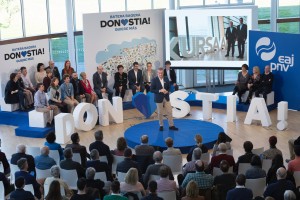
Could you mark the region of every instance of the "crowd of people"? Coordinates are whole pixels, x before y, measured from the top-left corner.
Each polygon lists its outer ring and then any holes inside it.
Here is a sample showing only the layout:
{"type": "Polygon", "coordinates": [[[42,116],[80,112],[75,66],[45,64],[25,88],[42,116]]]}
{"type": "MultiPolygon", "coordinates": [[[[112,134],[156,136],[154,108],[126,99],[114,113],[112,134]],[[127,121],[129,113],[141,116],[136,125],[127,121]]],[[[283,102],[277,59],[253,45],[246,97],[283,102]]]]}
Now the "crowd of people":
{"type": "Polygon", "coordinates": [[[49,133],[39,155],[34,156],[27,154],[26,145],[18,144],[9,164],[4,152],[0,152],[0,160],[3,165],[3,172],[0,172],[0,177],[5,189],[5,194],[16,200],[29,199],[40,199],[44,198],[48,200],[71,199],[71,200],[90,199],[142,199],[147,200],[162,199],[159,194],[173,191],[177,199],[192,200],[214,199],[219,200],[225,199],[230,200],[241,199],[245,200],[256,199],[295,200],[299,196],[293,173],[300,171],[300,137],[288,141],[291,148],[291,159],[286,160],[289,166],[285,169],[282,153],[276,146],[277,142],[276,136],[270,136],[269,141],[270,148],[257,155],[252,152],[253,146],[252,141],[245,141],[243,145],[245,154],[239,156],[237,160],[227,151],[231,149],[231,140],[225,133],[221,132],[211,152],[212,158],[208,160],[203,160],[202,155],[208,152],[208,148],[203,144],[202,136],[198,134],[194,137],[196,144],[191,148],[187,158],[187,162],[182,169],[182,173],[177,176],[177,183],[172,170],[173,166],[169,166],[164,163],[164,157],[182,155],[180,150],[173,147],[173,138],[165,138],[167,149],[161,150],[150,145],[148,136],[144,135],[140,138],[141,144],[132,149],[128,147],[124,136],[117,139],[116,148],[112,149],[103,142],[103,132],[99,130],[94,133],[95,140],[87,147],[80,144],[80,138],[78,133],[72,133],[71,138],[72,143],[67,145],[63,148],[55,142],[56,137],[54,132],[49,133]],[[266,186],[262,197],[255,197],[252,190],[245,187],[247,180],[266,178],[266,186]],[[71,189],[67,182],[61,177],[62,170],[76,170],[77,176],[77,190],[71,189]],[[49,170],[51,175],[45,178],[37,178],[38,170],[49,170]],[[262,167],[262,162],[266,158],[273,162],[266,172],[262,167]],[[239,167],[242,163],[249,163],[250,167],[243,173],[239,173],[239,167]],[[50,156],[49,151],[57,151],[60,156],[59,162],[50,156]],[[115,172],[113,172],[113,163],[116,156],[123,156],[122,160],[117,163],[115,172]],[[106,180],[95,177],[97,172],[105,172],[106,180]],[[33,194],[23,189],[28,184],[33,185],[33,194]],[[7,177],[14,172],[15,182],[11,185],[7,177]],[[215,167],[221,170],[220,174],[214,174],[215,167]],[[19,170],[13,171],[11,165],[17,166],[19,170]],[[74,154],[80,154],[79,160],[74,158],[74,154]],[[119,175],[124,173],[124,179],[119,175]]]}

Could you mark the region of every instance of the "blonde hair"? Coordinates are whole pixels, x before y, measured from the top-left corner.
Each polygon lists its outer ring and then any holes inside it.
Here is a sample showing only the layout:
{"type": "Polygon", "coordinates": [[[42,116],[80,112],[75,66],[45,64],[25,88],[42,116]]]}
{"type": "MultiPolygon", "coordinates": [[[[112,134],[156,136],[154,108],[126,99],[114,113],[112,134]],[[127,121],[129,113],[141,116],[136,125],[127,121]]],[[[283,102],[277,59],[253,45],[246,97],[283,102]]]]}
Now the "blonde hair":
{"type": "Polygon", "coordinates": [[[193,181],[191,181],[187,184],[186,191],[186,196],[189,197],[193,198],[198,197],[199,193],[199,191],[198,186],[196,182],[192,180],[193,181]]]}
{"type": "Polygon", "coordinates": [[[202,143],[203,139],[201,135],[200,134],[196,134],[194,138],[197,144],[202,143]]]}
{"type": "Polygon", "coordinates": [[[257,66],[256,66],[252,68],[256,70],[259,75],[260,73],[260,68],[257,66]]]}
{"type": "Polygon", "coordinates": [[[126,174],[125,179],[125,183],[132,185],[136,185],[138,181],[138,172],[136,168],[130,168],[128,172],[126,174]]]}
{"type": "Polygon", "coordinates": [[[80,75],[81,79],[82,78],[84,77],[82,76],[87,74],[85,72],[81,72],[80,75]]]}

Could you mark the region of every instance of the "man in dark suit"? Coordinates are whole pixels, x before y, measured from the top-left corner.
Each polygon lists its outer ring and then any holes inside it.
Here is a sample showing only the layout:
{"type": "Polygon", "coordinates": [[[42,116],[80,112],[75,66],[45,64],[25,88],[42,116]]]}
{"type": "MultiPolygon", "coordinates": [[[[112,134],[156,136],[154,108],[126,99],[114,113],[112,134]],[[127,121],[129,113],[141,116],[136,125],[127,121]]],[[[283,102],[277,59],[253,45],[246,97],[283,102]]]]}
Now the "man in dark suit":
{"type": "Polygon", "coordinates": [[[234,47],[236,39],[237,33],[237,31],[235,27],[233,27],[233,23],[234,22],[230,21],[230,25],[226,30],[226,34],[225,34],[228,46],[227,47],[227,54],[224,56],[227,57],[229,56],[230,48],[232,48],[232,58],[234,55],[234,47]]]}
{"type": "Polygon", "coordinates": [[[252,200],[253,196],[253,194],[251,190],[245,187],[246,178],[244,174],[239,174],[236,178],[236,188],[233,189],[228,191],[227,193],[226,200],[235,200],[239,199],[248,200],[252,200]]]}
{"type": "Polygon", "coordinates": [[[87,101],[85,102],[90,102],[90,97],[85,96],[85,93],[82,86],[81,86],[79,78],[78,80],[78,76],[77,72],[74,71],[72,74],[72,78],[71,76],[70,82],[73,86],[74,92],[74,98],[80,103],[82,102],[83,98],[89,98],[85,100],[87,101]]]}
{"type": "Polygon", "coordinates": [[[237,161],[235,170],[234,171],[238,172],[239,163],[251,163],[251,160],[252,158],[255,154],[252,153],[253,147],[253,145],[251,141],[245,141],[243,145],[245,152],[245,154],[238,157],[238,161],[237,161]]]}
{"type": "Polygon", "coordinates": [[[16,190],[11,193],[10,195],[10,199],[22,199],[31,200],[35,200],[35,198],[32,194],[31,192],[27,191],[26,192],[23,188],[25,187],[25,181],[24,177],[20,177],[15,180],[15,182],[16,190]]]}
{"type": "Polygon", "coordinates": [[[103,72],[103,68],[100,64],[97,68],[97,72],[94,73],[93,76],[94,91],[95,91],[98,97],[98,99],[103,99],[102,93],[106,93],[108,94],[108,98],[110,102],[112,102],[112,98],[113,92],[106,86],[108,86],[107,73],[103,72]]]}
{"type": "Polygon", "coordinates": [[[243,18],[241,18],[239,19],[240,23],[237,27],[237,38],[238,44],[239,56],[236,57],[238,58],[244,58],[245,43],[247,38],[247,25],[243,24],[243,18]]]}
{"type": "Polygon", "coordinates": [[[132,91],[133,95],[137,92],[135,91],[144,92],[144,86],[143,81],[142,70],[139,69],[139,65],[138,62],[134,62],[133,65],[133,69],[131,69],[128,73],[128,77],[129,87],[132,91]]]}
{"type": "Polygon", "coordinates": [[[174,125],[172,113],[172,108],[170,102],[169,95],[170,83],[168,78],[164,77],[163,68],[159,68],[157,71],[158,76],[151,80],[151,92],[154,93],[154,101],[156,102],[158,113],[160,129],[158,130],[163,131],[163,114],[166,114],[168,119],[169,127],[170,130],[175,130],[175,131],[179,130],[174,125]]]}
{"type": "Polygon", "coordinates": [[[165,63],[164,76],[167,77],[170,83],[170,85],[173,85],[174,87],[174,91],[177,91],[178,89],[178,85],[176,83],[176,73],[174,69],[171,69],[171,63],[170,61],[166,61],[165,63]]]}
{"type": "Polygon", "coordinates": [[[110,168],[111,168],[113,160],[113,157],[110,150],[109,146],[103,143],[103,132],[100,130],[99,130],[95,132],[94,135],[96,141],[90,144],[89,149],[89,151],[92,151],[94,149],[98,150],[100,156],[106,156],[107,158],[108,164],[110,168]]]}
{"type": "Polygon", "coordinates": [[[261,83],[259,88],[255,92],[255,96],[258,97],[259,97],[259,94],[262,94],[266,102],[267,100],[267,96],[271,91],[272,93],[272,89],[274,78],[274,76],[271,71],[269,66],[268,64],[265,68],[264,72],[261,76],[261,83]]]}
{"type": "Polygon", "coordinates": [[[50,60],[49,62],[49,66],[44,70],[47,71],[45,70],[50,69],[52,73],[53,77],[57,77],[60,81],[61,79],[60,74],[58,69],[55,65],[54,61],[50,60]]]}
{"type": "Polygon", "coordinates": [[[11,161],[11,164],[17,165],[17,161],[21,158],[26,158],[28,163],[28,172],[35,175],[35,166],[34,159],[32,155],[25,154],[26,150],[26,146],[22,144],[19,144],[17,147],[17,153],[13,154],[10,163],[11,161]]]}
{"type": "Polygon", "coordinates": [[[140,145],[136,145],[135,148],[136,155],[142,155],[146,156],[150,155],[152,156],[155,151],[154,147],[149,145],[148,142],[148,136],[146,135],[142,135],[140,141],[141,139],[141,143],[140,145]]]}
{"type": "Polygon", "coordinates": [[[65,148],[64,153],[65,160],[62,160],[60,163],[60,168],[67,170],[76,170],[79,179],[80,178],[85,177],[85,171],[81,164],[72,160],[73,154],[72,149],[70,148],[65,148]]]}

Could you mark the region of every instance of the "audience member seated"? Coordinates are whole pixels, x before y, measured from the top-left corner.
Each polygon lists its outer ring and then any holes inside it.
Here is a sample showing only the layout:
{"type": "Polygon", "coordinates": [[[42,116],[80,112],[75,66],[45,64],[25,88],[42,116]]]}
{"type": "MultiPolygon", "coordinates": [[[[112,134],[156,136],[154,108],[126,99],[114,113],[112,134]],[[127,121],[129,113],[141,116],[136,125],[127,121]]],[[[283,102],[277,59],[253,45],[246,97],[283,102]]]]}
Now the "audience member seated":
{"type": "Polygon", "coordinates": [[[61,98],[61,94],[62,94],[61,90],[59,86],[59,79],[56,77],[54,77],[51,81],[50,88],[48,92],[49,99],[49,103],[50,105],[54,105],[58,107],[59,108],[61,112],[68,112],[67,105],[67,104],[62,101],[61,98]]]}
{"type": "Polygon", "coordinates": [[[20,145],[17,145],[16,149],[17,153],[13,154],[10,162],[12,164],[17,165],[18,160],[21,158],[26,158],[28,165],[28,172],[32,174],[33,175],[35,175],[35,165],[33,156],[26,154],[26,146],[22,144],[18,144],[20,145]]]}
{"type": "Polygon", "coordinates": [[[155,181],[150,181],[148,185],[149,193],[149,194],[141,199],[142,200],[163,200],[163,198],[159,197],[158,198],[157,191],[157,182],[155,181]]]}
{"type": "Polygon", "coordinates": [[[113,181],[111,169],[109,168],[108,164],[99,160],[99,153],[97,149],[93,149],[90,153],[91,160],[89,160],[88,159],[86,167],[93,167],[96,171],[97,172],[105,172],[108,181],[113,181]]]}
{"type": "Polygon", "coordinates": [[[146,156],[150,155],[152,156],[155,151],[154,147],[149,145],[148,142],[148,136],[146,135],[142,135],[140,139],[141,140],[141,144],[140,145],[136,145],[135,148],[135,152],[137,156],[141,155],[145,155],[146,156]]]}
{"type": "Polygon", "coordinates": [[[125,182],[121,182],[120,187],[121,193],[125,193],[124,194],[128,192],[136,193],[141,192],[142,196],[145,196],[146,193],[144,188],[142,184],[137,180],[139,180],[138,171],[136,168],[130,168],[126,174],[125,178],[125,182]]]}
{"type": "Polygon", "coordinates": [[[71,76],[74,71],[74,68],[71,67],[71,64],[69,60],[66,60],[64,64],[64,68],[62,70],[61,76],[64,77],[64,75],[68,75],[71,76]]]}
{"type": "Polygon", "coordinates": [[[250,77],[249,73],[248,72],[248,65],[243,63],[241,72],[238,73],[238,78],[235,84],[235,86],[232,95],[238,94],[239,102],[240,105],[242,103],[242,99],[241,98],[244,93],[248,90],[247,85],[249,81],[250,77]]]}
{"type": "Polygon", "coordinates": [[[171,191],[175,191],[179,196],[178,190],[176,186],[176,182],[173,180],[169,180],[169,170],[167,166],[161,166],[159,170],[160,179],[158,180],[156,180],[158,187],[158,192],[171,191]]]}
{"type": "Polygon", "coordinates": [[[238,174],[236,178],[236,187],[233,189],[227,192],[226,200],[252,200],[253,196],[253,194],[251,190],[247,188],[245,188],[246,178],[244,174],[238,174]]]}
{"type": "Polygon", "coordinates": [[[11,188],[9,180],[7,178],[4,173],[0,172],[0,182],[2,182],[4,187],[5,193],[5,195],[9,194],[11,192],[12,188],[11,188]]]}
{"type": "Polygon", "coordinates": [[[103,180],[98,179],[94,179],[95,177],[96,170],[92,167],[90,167],[86,169],[86,181],[87,193],[94,197],[96,199],[102,199],[105,195],[106,194],[103,188],[104,188],[105,184],[103,180]]]}
{"type": "Polygon", "coordinates": [[[60,185],[59,181],[53,180],[55,181],[52,181],[49,187],[49,191],[45,198],[45,200],[67,200],[70,199],[65,196],[62,196],[61,191],[60,185]]]}
{"type": "Polygon", "coordinates": [[[0,150],[0,161],[3,166],[4,170],[4,174],[7,175],[10,173],[10,167],[7,159],[5,153],[0,150]]]}
{"type": "Polygon", "coordinates": [[[264,159],[270,159],[272,160],[275,156],[275,155],[279,154],[282,155],[282,152],[278,149],[276,147],[277,141],[277,137],[275,136],[271,136],[269,139],[269,141],[270,149],[267,150],[263,152],[261,156],[263,160],[264,159]]]}
{"type": "Polygon", "coordinates": [[[30,91],[31,91],[31,92],[34,96],[35,91],[35,88],[34,88],[32,83],[30,79],[27,75],[28,73],[26,67],[25,68],[24,66],[20,68],[21,72],[21,77],[23,81],[25,88],[26,89],[30,91]]]}
{"type": "Polygon", "coordinates": [[[17,70],[16,72],[17,74],[18,80],[17,84],[18,82],[18,90],[22,92],[24,97],[25,102],[24,105],[26,109],[32,108],[33,106],[34,101],[33,96],[33,95],[30,90],[27,90],[25,86],[22,78],[21,77],[21,70],[17,70]]]}
{"type": "Polygon", "coordinates": [[[24,177],[20,177],[15,180],[15,182],[16,190],[11,193],[10,195],[10,199],[21,200],[35,200],[35,198],[31,192],[27,191],[26,192],[23,188],[25,187],[25,181],[24,177]]]}
{"type": "Polygon", "coordinates": [[[140,181],[142,177],[142,174],[138,166],[138,163],[132,160],[132,152],[130,148],[126,148],[124,152],[124,158],[125,156],[124,160],[117,164],[117,169],[116,167],[117,174],[118,172],[127,173],[130,168],[136,168],[138,172],[138,176],[140,181]]]}
{"type": "Polygon", "coordinates": [[[81,84],[80,83],[80,79],[79,81],[77,72],[74,71],[71,76],[70,82],[73,86],[74,92],[74,97],[79,103],[82,102],[83,98],[86,98],[85,93],[81,84]]]}
{"type": "Polygon", "coordinates": [[[202,136],[200,134],[196,134],[194,138],[194,139],[196,143],[196,145],[192,147],[189,151],[188,155],[187,156],[187,160],[188,162],[192,160],[193,150],[196,148],[200,148],[202,153],[206,153],[208,152],[208,148],[204,145],[202,144],[203,140],[202,136]]]}
{"type": "Polygon", "coordinates": [[[197,182],[196,182],[192,180],[187,184],[186,191],[186,196],[182,197],[181,200],[204,200],[206,199],[202,196],[199,196],[199,191],[197,182]]]}
{"type": "Polygon", "coordinates": [[[250,165],[251,163],[251,167],[246,171],[245,175],[247,179],[256,179],[266,177],[266,173],[265,170],[262,169],[262,163],[260,157],[258,155],[254,155],[251,160],[250,165]]]}
{"type": "Polygon", "coordinates": [[[70,76],[67,74],[66,73],[63,77],[63,79],[64,83],[60,86],[61,92],[61,98],[64,103],[67,104],[68,110],[69,113],[73,113],[74,108],[80,103],[74,98],[74,90],[73,86],[70,82],[70,76]]]}
{"type": "Polygon", "coordinates": [[[48,90],[50,86],[52,77],[52,73],[50,69],[47,69],[46,72],[46,77],[44,78],[42,84],[43,82],[44,88],[44,92],[46,93],[50,90],[48,90]]]}
{"type": "Polygon", "coordinates": [[[253,67],[253,73],[248,82],[248,85],[247,86],[249,90],[249,93],[246,101],[245,104],[250,104],[250,102],[252,99],[253,94],[259,89],[261,81],[261,77],[260,70],[258,66],[254,66],[256,67],[253,67]]]}
{"type": "Polygon", "coordinates": [[[281,167],[277,170],[276,175],[277,173],[277,182],[273,183],[268,185],[264,193],[264,197],[268,197],[268,196],[272,197],[277,200],[278,199],[284,199],[284,192],[287,190],[291,190],[295,192],[296,191],[296,187],[295,186],[291,181],[287,180],[286,181],[287,171],[282,167],[281,167]]]}
{"type": "Polygon", "coordinates": [[[70,200],[92,200],[96,199],[94,198],[88,194],[86,192],[87,183],[85,178],[79,178],[77,182],[77,186],[78,190],[77,194],[75,194],[72,196],[70,200]]]}
{"type": "Polygon", "coordinates": [[[44,91],[44,86],[42,83],[38,83],[37,85],[37,89],[38,89],[36,93],[35,94],[34,99],[34,103],[35,109],[37,112],[41,112],[46,113],[47,117],[47,123],[50,124],[52,123],[52,121],[56,115],[58,115],[60,112],[57,106],[53,105],[49,105],[49,104],[44,91]],[[50,112],[52,109],[53,113],[52,117],[51,118],[50,112]]]}
{"type": "Polygon", "coordinates": [[[284,200],[296,200],[296,196],[294,192],[290,190],[286,190],[284,193],[284,200]]]}
{"type": "Polygon", "coordinates": [[[299,139],[300,142],[300,136],[296,139],[289,139],[288,142],[289,149],[290,155],[290,159],[286,159],[287,164],[290,160],[291,160],[295,159],[294,144],[295,140],[299,139]]]}
{"type": "Polygon", "coordinates": [[[71,148],[74,154],[75,153],[79,153],[81,158],[81,164],[85,169],[86,165],[86,159],[89,158],[90,158],[90,156],[87,152],[86,147],[79,144],[80,140],[79,135],[78,133],[73,133],[71,136],[71,138],[72,144],[68,144],[67,143],[66,148],[71,148]]]}
{"type": "Polygon", "coordinates": [[[44,188],[49,188],[51,183],[55,180],[59,182],[60,184],[64,189],[65,193],[67,197],[71,197],[73,194],[72,190],[70,190],[68,185],[67,184],[64,180],[60,179],[60,169],[58,165],[55,165],[51,167],[50,172],[52,176],[53,177],[47,177],[44,183],[44,188]]]}
{"type": "Polygon", "coordinates": [[[49,169],[53,166],[57,164],[56,163],[54,159],[50,157],[49,156],[49,147],[46,146],[41,148],[41,155],[35,157],[34,160],[36,167],[37,168],[43,170],[49,169]]]}
{"type": "Polygon", "coordinates": [[[117,140],[117,148],[112,151],[112,154],[118,156],[124,156],[124,151],[127,147],[127,143],[124,137],[119,137],[117,140]]]}
{"type": "Polygon", "coordinates": [[[200,160],[197,160],[195,164],[196,170],[196,172],[194,173],[188,173],[184,179],[182,184],[182,188],[186,188],[187,184],[192,180],[193,180],[198,184],[198,188],[201,189],[208,189],[212,187],[214,179],[212,175],[208,174],[207,175],[204,171],[204,162],[200,160]]]}
{"type": "Polygon", "coordinates": [[[180,149],[177,149],[173,147],[173,139],[171,137],[167,137],[165,140],[165,143],[168,148],[167,149],[163,151],[163,156],[170,155],[181,155],[181,153],[180,149]]]}
{"type": "Polygon", "coordinates": [[[215,166],[216,167],[219,168],[220,163],[222,160],[226,160],[229,164],[230,167],[232,167],[236,164],[235,163],[233,156],[229,155],[226,154],[227,149],[227,145],[224,143],[220,143],[218,146],[218,148],[220,152],[220,154],[212,157],[211,159],[211,163],[209,164],[209,168],[211,172],[215,166]]]}
{"type": "MultiPolygon", "coordinates": [[[[60,156],[60,160],[63,160],[64,159],[63,150],[61,147],[61,145],[55,142],[56,138],[55,132],[53,131],[52,131],[48,133],[46,137],[46,143],[45,141],[44,145],[49,147],[49,150],[56,150],[58,151],[60,156]]],[[[57,164],[59,164],[58,162],[57,164]]]]}
{"type": "Polygon", "coordinates": [[[125,93],[127,89],[127,73],[124,72],[124,68],[123,65],[118,65],[117,68],[118,72],[115,73],[114,80],[115,81],[114,84],[113,88],[115,89],[115,96],[119,96],[121,93],[121,98],[124,99],[125,93]]]}
{"type": "Polygon", "coordinates": [[[297,137],[299,138],[294,141],[294,145],[295,159],[290,161],[288,164],[288,171],[294,173],[292,172],[299,171],[300,171],[300,137],[297,137]]]}
{"type": "Polygon", "coordinates": [[[238,160],[236,164],[236,169],[234,171],[238,172],[238,168],[240,163],[250,163],[252,158],[255,154],[252,153],[253,147],[253,145],[251,141],[245,141],[243,145],[245,152],[245,154],[238,157],[238,160]]]}
{"type": "Polygon", "coordinates": [[[35,80],[37,84],[39,83],[43,83],[43,80],[46,76],[46,72],[44,66],[44,64],[42,63],[38,63],[37,66],[37,72],[35,72],[35,80]]]}
{"type": "Polygon", "coordinates": [[[217,142],[214,144],[213,148],[213,152],[212,154],[213,156],[216,155],[216,152],[219,151],[218,146],[220,143],[225,143],[228,151],[229,150],[231,149],[230,140],[229,142],[227,138],[229,137],[223,132],[220,132],[218,136],[217,142]]]}
{"type": "Polygon", "coordinates": [[[25,106],[24,96],[23,92],[18,89],[18,78],[17,73],[11,73],[10,75],[10,79],[7,83],[5,89],[5,93],[4,100],[6,104],[16,104],[18,103],[21,110],[25,110],[26,109],[25,106]]]}
{"type": "MultiPolygon", "coordinates": [[[[182,175],[185,176],[187,175],[185,174],[192,172],[194,173],[196,170],[195,165],[196,161],[201,159],[202,152],[200,148],[198,148],[198,147],[194,149],[192,155],[193,153],[194,159],[195,160],[190,161],[183,166],[182,175]]],[[[205,163],[206,167],[208,163],[205,163]]]]}
{"type": "Polygon", "coordinates": [[[55,63],[53,60],[50,60],[49,62],[49,66],[45,69],[48,70],[46,69],[50,69],[53,75],[53,77],[55,77],[59,79],[60,80],[61,79],[60,75],[60,71],[59,73],[57,66],[56,68],[55,63]]]}
{"type": "Polygon", "coordinates": [[[94,134],[95,140],[95,142],[91,143],[89,147],[89,151],[94,150],[92,149],[97,149],[99,153],[100,156],[106,156],[107,158],[109,167],[111,168],[113,159],[113,157],[110,150],[109,146],[104,143],[103,140],[103,132],[101,130],[97,130],[94,134]]]}
{"type": "Polygon", "coordinates": [[[147,93],[150,91],[151,81],[152,79],[156,77],[156,73],[154,69],[152,69],[152,64],[151,62],[147,62],[147,67],[144,71],[143,69],[143,79],[145,88],[147,93]]]}
{"type": "Polygon", "coordinates": [[[219,200],[225,200],[226,198],[227,192],[232,189],[236,186],[235,180],[236,178],[234,174],[228,172],[229,168],[229,165],[227,161],[226,160],[222,160],[220,164],[220,169],[224,173],[215,177],[214,178],[214,184],[216,187],[216,189],[219,200]]]}
{"type": "Polygon", "coordinates": [[[72,160],[73,154],[72,149],[70,148],[65,148],[64,153],[65,160],[62,160],[60,163],[60,165],[61,169],[70,170],[76,170],[79,179],[80,178],[85,177],[85,173],[84,168],[80,165],[81,164],[72,160]]]}
{"type": "Polygon", "coordinates": [[[108,84],[107,73],[103,72],[103,66],[101,65],[100,64],[97,68],[97,73],[96,71],[93,75],[93,80],[94,90],[97,95],[98,99],[103,99],[103,97],[102,93],[107,93],[109,101],[112,102],[112,98],[113,92],[108,88],[108,84]]]}
{"type": "Polygon", "coordinates": [[[34,196],[38,198],[39,200],[41,197],[41,193],[42,189],[40,185],[36,180],[34,176],[33,176],[29,173],[28,172],[28,163],[26,158],[20,158],[17,162],[18,168],[19,166],[20,171],[15,172],[15,179],[18,179],[20,177],[24,177],[26,186],[27,185],[32,184],[33,186],[34,192],[34,196]]]}
{"type": "Polygon", "coordinates": [[[268,65],[266,66],[265,67],[264,72],[261,76],[261,83],[258,89],[256,90],[255,94],[256,98],[257,96],[258,98],[261,93],[263,96],[263,97],[267,103],[267,95],[272,92],[272,87],[274,79],[274,77],[270,69],[270,66],[268,65]]]}
{"type": "Polygon", "coordinates": [[[104,200],[128,200],[128,198],[124,197],[120,194],[120,182],[116,180],[112,182],[111,187],[111,193],[110,195],[106,195],[104,198],[104,200]]]}
{"type": "Polygon", "coordinates": [[[84,93],[86,100],[87,103],[90,103],[95,104],[97,100],[97,95],[92,88],[85,72],[81,72],[80,74],[80,78],[81,76],[82,80],[80,80],[80,83],[82,90],[84,93]]]}
{"type": "Polygon", "coordinates": [[[168,168],[168,174],[169,180],[174,180],[174,178],[171,170],[170,167],[162,163],[163,157],[162,158],[162,153],[159,151],[155,151],[153,155],[153,159],[155,162],[156,163],[148,166],[146,171],[143,177],[143,181],[145,185],[147,185],[150,179],[150,176],[153,175],[159,175],[159,170],[161,166],[166,166],[164,167],[168,168]]]}
{"type": "Polygon", "coordinates": [[[129,87],[132,91],[132,93],[134,96],[136,92],[144,92],[144,85],[142,73],[142,70],[139,69],[139,65],[138,62],[134,62],[133,64],[133,68],[128,72],[128,83],[129,87]]]}

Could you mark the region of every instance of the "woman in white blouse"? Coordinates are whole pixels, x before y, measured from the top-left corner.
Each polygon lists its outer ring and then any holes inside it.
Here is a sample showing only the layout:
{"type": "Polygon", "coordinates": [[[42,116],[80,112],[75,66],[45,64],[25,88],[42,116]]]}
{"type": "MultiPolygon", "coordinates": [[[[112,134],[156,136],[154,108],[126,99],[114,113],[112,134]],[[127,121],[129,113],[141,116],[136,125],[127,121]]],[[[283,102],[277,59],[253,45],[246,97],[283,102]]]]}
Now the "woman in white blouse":
{"type": "Polygon", "coordinates": [[[139,193],[139,192],[143,195],[141,196],[145,196],[145,190],[143,186],[138,180],[138,172],[136,168],[130,168],[128,172],[126,174],[125,178],[125,182],[121,182],[120,187],[121,193],[125,193],[124,194],[128,192],[139,193]]]}
{"type": "Polygon", "coordinates": [[[44,64],[42,63],[38,63],[37,68],[37,72],[35,74],[35,79],[36,83],[43,83],[43,80],[46,76],[46,72],[44,68],[44,64]]]}

